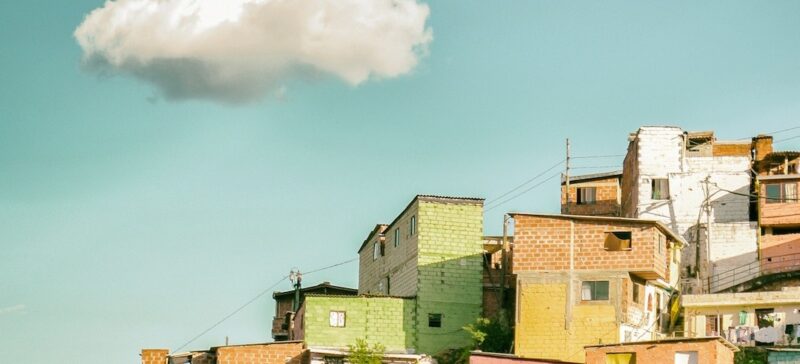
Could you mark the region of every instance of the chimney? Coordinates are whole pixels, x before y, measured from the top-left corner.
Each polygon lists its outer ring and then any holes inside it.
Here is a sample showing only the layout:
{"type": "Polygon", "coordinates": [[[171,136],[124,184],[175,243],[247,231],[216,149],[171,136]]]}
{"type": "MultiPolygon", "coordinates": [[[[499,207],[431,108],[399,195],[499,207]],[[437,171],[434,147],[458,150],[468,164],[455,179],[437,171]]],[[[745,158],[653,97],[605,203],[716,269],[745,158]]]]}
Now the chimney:
{"type": "Polygon", "coordinates": [[[772,136],[762,134],[757,136],[752,139],[752,144],[754,152],[754,161],[760,161],[764,159],[766,155],[773,152],[773,145],[772,147],[773,140],[772,136]]]}
{"type": "Polygon", "coordinates": [[[167,363],[167,358],[170,350],[164,349],[142,349],[141,354],[142,364],[163,364],[167,363]]]}

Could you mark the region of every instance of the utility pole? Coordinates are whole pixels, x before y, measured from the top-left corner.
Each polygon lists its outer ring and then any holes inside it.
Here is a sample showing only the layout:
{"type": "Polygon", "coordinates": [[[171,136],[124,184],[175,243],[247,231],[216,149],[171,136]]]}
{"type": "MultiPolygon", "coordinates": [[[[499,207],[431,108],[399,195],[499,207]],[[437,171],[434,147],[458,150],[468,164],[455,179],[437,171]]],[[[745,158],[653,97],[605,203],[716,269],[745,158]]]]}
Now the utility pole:
{"type": "Polygon", "coordinates": [[[570,198],[570,142],[568,137],[566,140],[566,160],[565,167],[566,165],[565,172],[565,192],[566,196],[565,203],[565,210],[566,214],[569,214],[570,198]]]}
{"type": "Polygon", "coordinates": [[[499,293],[500,299],[500,312],[504,311],[506,307],[506,301],[505,297],[506,285],[507,280],[509,259],[508,258],[508,253],[509,245],[507,236],[508,232],[508,225],[510,218],[509,214],[504,214],[503,219],[503,233],[502,240],[501,263],[501,272],[499,293]]]}
{"type": "Polygon", "coordinates": [[[299,308],[300,300],[300,293],[302,277],[302,273],[296,267],[290,271],[289,279],[293,283],[295,290],[295,296],[293,302],[293,312],[296,313],[299,308]]]}

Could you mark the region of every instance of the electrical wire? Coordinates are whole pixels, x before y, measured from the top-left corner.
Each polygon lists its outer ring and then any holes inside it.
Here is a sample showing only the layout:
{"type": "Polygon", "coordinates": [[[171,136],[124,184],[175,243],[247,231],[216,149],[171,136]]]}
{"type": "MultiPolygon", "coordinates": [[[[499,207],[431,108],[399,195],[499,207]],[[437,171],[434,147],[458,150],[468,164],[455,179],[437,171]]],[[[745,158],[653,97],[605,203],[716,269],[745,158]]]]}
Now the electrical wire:
{"type": "Polygon", "coordinates": [[[627,155],[623,154],[619,154],[617,155],[602,155],[582,156],[578,156],[570,157],[570,159],[590,159],[609,158],[624,157],[627,155]]]}
{"type": "Polygon", "coordinates": [[[791,137],[779,140],[774,142],[773,144],[777,144],[792,140],[800,138],[800,135],[796,135],[796,136],[791,137]]]}
{"type": "MultiPolygon", "coordinates": [[[[290,277],[287,275],[282,277],[273,284],[260,292],[252,298],[218,321],[170,353],[170,355],[173,355],[193,342],[229,319],[254,302],[276,287],[286,279],[290,277]]],[[[324,267],[316,269],[304,273],[302,274],[307,275],[322,271],[353,262],[359,259],[358,257],[324,267]]]]}
{"type": "MultiPolygon", "coordinates": [[[[766,135],[768,136],[781,133],[788,131],[797,130],[795,129],[800,129],[800,126],[796,126],[798,127],[793,127],[779,130],[766,133],[765,133],[761,135],[766,135]]],[[[752,139],[752,137],[746,137],[742,138],[737,139],[740,140],[752,139]]]]}
{"type": "Polygon", "coordinates": [[[564,158],[555,164],[519,185],[503,194],[497,197],[492,199],[485,202],[485,205],[490,205],[508,195],[523,187],[529,183],[537,179],[548,172],[564,163],[565,162],[564,158]]]}
{"type": "Polygon", "coordinates": [[[601,166],[584,166],[570,167],[571,171],[573,169],[586,169],[605,168],[620,168],[620,166],[616,165],[605,165],[601,166]]]}
{"type": "Polygon", "coordinates": [[[542,181],[503,201],[497,203],[490,207],[484,209],[484,213],[492,210],[508,202],[521,196],[535,188],[540,186],[545,183],[562,174],[559,172],[542,181]]]}

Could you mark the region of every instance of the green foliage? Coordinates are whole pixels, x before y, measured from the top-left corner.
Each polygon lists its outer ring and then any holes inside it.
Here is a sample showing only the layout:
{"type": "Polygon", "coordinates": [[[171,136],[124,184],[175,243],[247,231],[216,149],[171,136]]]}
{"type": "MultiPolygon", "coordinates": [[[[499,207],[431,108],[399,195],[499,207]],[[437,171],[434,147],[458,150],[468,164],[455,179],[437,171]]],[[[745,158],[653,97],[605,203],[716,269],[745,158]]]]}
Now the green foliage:
{"type": "Polygon", "coordinates": [[[735,353],[734,360],[734,364],[764,364],[768,363],[768,352],[762,348],[754,347],[740,347],[740,351],[735,353]]]}
{"type": "Polygon", "coordinates": [[[478,349],[487,352],[506,353],[510,351],[513,338],[513,332],[508,325],[506,320],[501,316],[495,319],[482,318],[478,318],[475,323],[465,326],[463,329],[469,333],[474,342],[474,349],[478,349]]]}
{"type": "Polygon", "coordinates": [[[436,360],[438,364],[465,364],[469,363],[469,360],[471,348],[469,347],[464,347],[457,349],[453,349],[445,351],[433,356],[436,360]]]}
{"type": "Polygon", "coordinates": [[[347,361],[352,364],[381,364],[381,362],[385,349],[383,345],[377,343],[370,346],[365,339],[356,339],[355,345],[348,345],[349,353],[347,357],[347,361]]]}

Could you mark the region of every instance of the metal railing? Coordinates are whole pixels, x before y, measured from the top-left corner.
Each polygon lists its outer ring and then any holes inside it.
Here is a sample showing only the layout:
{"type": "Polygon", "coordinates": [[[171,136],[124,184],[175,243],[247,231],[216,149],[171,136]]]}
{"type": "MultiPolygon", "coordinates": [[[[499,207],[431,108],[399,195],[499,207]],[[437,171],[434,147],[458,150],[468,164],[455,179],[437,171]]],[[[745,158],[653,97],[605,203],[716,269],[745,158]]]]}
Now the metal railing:
{"type": "Polygon", "coordinates": [[[707,292],[718,292],[759,277],[765,275],[795,271],[800,271],[800,253],[793,253],[784,255],[765,257],[747,264],[727,270],[713,273],[705,282],[707,292]]]}

